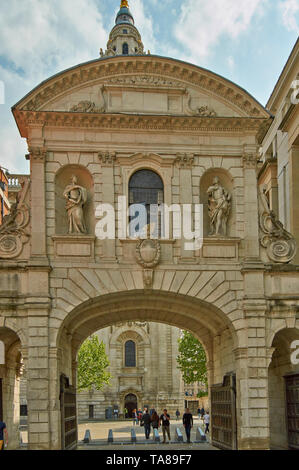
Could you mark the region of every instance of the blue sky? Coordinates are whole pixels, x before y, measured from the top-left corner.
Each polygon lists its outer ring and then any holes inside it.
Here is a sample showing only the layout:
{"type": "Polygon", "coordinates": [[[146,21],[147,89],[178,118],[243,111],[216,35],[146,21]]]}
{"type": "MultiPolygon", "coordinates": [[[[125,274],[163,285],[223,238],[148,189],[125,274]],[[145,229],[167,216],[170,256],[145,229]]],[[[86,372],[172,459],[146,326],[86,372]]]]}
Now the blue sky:
{"type": "MultiPolygon", "coordinates": [[[[177,58],[207,68],[231,80],[244,88],[258,100],[265,105],[297,39],[299,30],[299,0],[129,0],[130,8],[135,18],[135,23],[142,36],[145,49],[154,54],[177,58]]],[[[120,0],[0,0],[0,80],[5,84],[5,103],[0,105],[0,164],[13,172],[28,172],[28,164],[24,158],[27,148],[26,142],[19,135],[10,108],[41,81],[69,67],[99,57],[99,48],[105,49],[109,33],[113,26],[120,0]]]]}

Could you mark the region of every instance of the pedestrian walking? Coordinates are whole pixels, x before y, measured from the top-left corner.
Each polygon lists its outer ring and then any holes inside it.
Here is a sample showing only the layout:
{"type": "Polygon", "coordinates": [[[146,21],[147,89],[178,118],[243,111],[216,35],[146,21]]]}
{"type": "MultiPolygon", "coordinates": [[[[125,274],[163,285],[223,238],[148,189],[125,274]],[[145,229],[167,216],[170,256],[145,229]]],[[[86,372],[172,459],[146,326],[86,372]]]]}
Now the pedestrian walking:
{"type": "Polygon", "coordinates": [[[0,421],[0,451],[4,450],[5,446],[6,448],[8,444],[8,434],[7,430],[6,425],[4,422],[0,421]],[[4,441],[5,439],[5,443],[4,445],[4,441]]]}
{"type": "Polygon", "coordinates": [[[186,408],[185,412],[183,416],[183,426],[184,424],[187,439],[187,443],[190,443],[190,440],[191,430],[193,426],[193,417],[191,413],[190,412],[189,408],[186,408]]]}
{"type": "Polygon", "coordinates": [[[209,433],[209,429],[210,419],[209,411],[207,411],[206,414],[205,413],[203,420],[204,418],[204,423],[206,427],[205,430],[205,434],[209,433]]]}
{"type": "Polygon", "coordinates": [[[167,415],[167,409],[165,409],[164,408],[163,413],[160,417],[160,424],[162,424],[163,439],[163,443],[166,443],[166,433],[170,441],[171,440],[170,433],[170,417],[168,413],[167,415]]]}
{"type": "Polygon", "coordinates": [[[199,407],[197,411],[198,417],[199,420],[201,417],[201,410],[199,407]]]}
{"type": "Polygon", "coordinates": [[[178,422],[180,416],[180,412],[177,408],[176,412],[176,416],[178,422]]]}
{"type": "Polygon", "coordinates": [[[141,423],[140,424],[144,426],[145,436],[148,441],[150,434],[151,418],[149,412],[148,414],[148,409],[145,408],[145,411],[142,417],[141,423]]]}
{"type": "Polygon", "coordinates": [[[138,420],[137,411],[135,408],[132,413],[133,422],[133,426],[138,425],[138,420]]]}
{"type": "Polygon", "coordinates": [[[201,419],[204,419],[205,411],[204,407],[202,407],[200,411],[201,417],[201,419]]]}
{"type": "MultiPolygon", "coordinates": [[[[153,413],[151,417],[151,422],[153,430],[153,435],[154,433],[154,429],[158,429],[160,425],[160,422],[159,417],[156,411],[154,410],[153,409],[153,413]]],[[[155,437],[154,435],[153,437],[155,437]]]]}
{"type": "Polygon", "coordinates": [[[118,418],[118,410],[116,407],[114,410],[114,419],[117,420],[118,418]]]}
{"type": "Polygon", "coordinates": [[[128,416],[128,410],[125,406],[124,411],[124,417],[127,418],[128,416]]]}

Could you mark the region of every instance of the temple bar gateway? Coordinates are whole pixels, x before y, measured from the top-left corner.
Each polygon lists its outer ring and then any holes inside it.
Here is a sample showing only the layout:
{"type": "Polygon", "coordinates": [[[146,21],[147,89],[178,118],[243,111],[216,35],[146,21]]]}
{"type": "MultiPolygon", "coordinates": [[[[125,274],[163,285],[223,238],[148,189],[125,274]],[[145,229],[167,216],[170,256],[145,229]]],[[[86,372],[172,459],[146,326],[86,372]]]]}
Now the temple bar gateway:
{"type": "MultiPolygon", "coordinates": [[[[76,447],[77,437],[76,394],[77,353],[83,341],[95,332],[129,322],[162,322],[169,339],[173,327],[190,331],[201,341],[207,355],[212,441],[215,446],[228,449],[299,448],[297,397],[299,385],[299,364],[292,360],[292,344],[299,339],[298,192],[298,105],[288,100],[291,83],[298,78],[298,42],[293,50],[266,108],[239,86],[212,72],[192,64],[146,52],[126,1],[122,1],[107,47],[101,50],[99,58],[57,74],[36,87],[11,109],[22,138],[28,140],[30,176],[21,178],[15,202],[0,228],[0,341],[5,348],[5,364],[0,365],[1,414],[10,431],[10,448],[19,446],[19,400],[20,374],[26,374],[29,449],[63,449],[76,447]],[[116,205],[119,195],[127,196],[128,204],[203,204],[203,247],[191,251],[185,250],[185,240],[173,238],[173,226],[168,240],[99,239],[95,235],[95,210],[100,203],[116,205]],[[278,175],[287,161],[289,165],[283,181],[278,175]],[[225,406],[226,419],[216,406],[220,399],[225,406]],[[273,150],[280,138],[287,139],[287,145],[273,150]],[[67,421],[66,405],[73,419],[67,421]]],[[[160,344],[165,361],[172,358],[171,340],[160,344]]],[[[122,393],[134,394],[125,370],[122,393]]],[[[173,384],[172,370],[165,365],[165,383],[173,384]]],[[[147,346],[145,333],[139,343],[145,352],[147,346]]]]}

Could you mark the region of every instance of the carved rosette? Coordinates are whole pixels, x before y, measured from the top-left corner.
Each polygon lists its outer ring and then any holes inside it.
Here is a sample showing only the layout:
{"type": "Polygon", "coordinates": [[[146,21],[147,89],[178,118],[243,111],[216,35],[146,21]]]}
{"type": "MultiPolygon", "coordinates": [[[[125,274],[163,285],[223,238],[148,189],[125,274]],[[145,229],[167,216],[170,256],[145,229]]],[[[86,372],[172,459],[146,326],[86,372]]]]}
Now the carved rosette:
{"type": "Polygon", "coordinates": [[[270,260],[276,263],[290,263],[296,255],[297,249],[297,244],[295,239],[288,231],[284,229],[283,225],[277,218],[274,212],[270,210],[268,202],[265,193],[265,188],[260,189],[260,203],[261,207],[259,220],[261,232],[260,243],[265,249],[270,260]]]}
{"type": "Polygon", "coordinates": [[[153,268],[159,264],[161,255],[161,246],[158,240],[147,239],[138,241],[136,248],[136,258],[138,263],[144,268],[143,272],[144,286],[146,290],[152,288],[153,282],[153,277],[154,273],[153,268]]]}

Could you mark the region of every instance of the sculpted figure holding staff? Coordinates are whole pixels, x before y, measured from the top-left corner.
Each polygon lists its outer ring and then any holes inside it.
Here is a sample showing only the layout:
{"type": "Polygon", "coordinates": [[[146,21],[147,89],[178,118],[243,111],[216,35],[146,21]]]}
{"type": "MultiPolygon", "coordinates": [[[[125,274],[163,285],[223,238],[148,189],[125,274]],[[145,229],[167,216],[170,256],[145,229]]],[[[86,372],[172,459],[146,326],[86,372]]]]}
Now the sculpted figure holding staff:
{"type": "Polygon", "coordinates": [[[211,231],[209,235],[212,236],[226,236],[227,232],[227,221],[230,213],[231,205],[231,196],[228,191],[224,189],[221,185],[218,177],[213,178],[213,185],[209,188],[207,192],[209,197],[208,202],[208,208],[210,220],[210,227],[211,231]]]}
{"type": "Polygon", "coordinates": [[[68,230],[69,234],[82,234],[87,233],[86,225],[84,220],[83,207],[87,200],[87,190],[84,188],[78,185],[76,176],[72,176],[71,180],[71,184],[66,187],[63,195],[67,200],[66,204],[66,208],[68,216],[68,230]]]}

